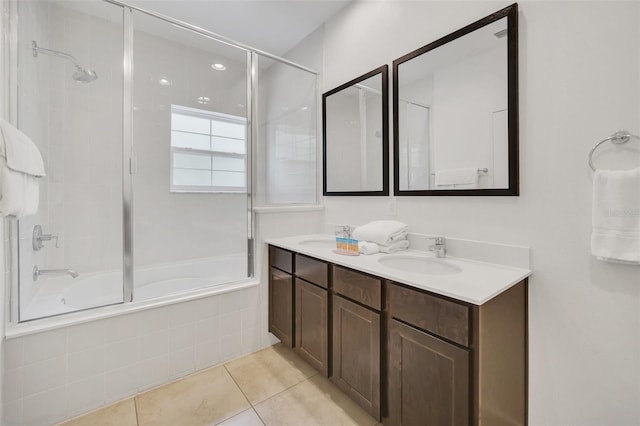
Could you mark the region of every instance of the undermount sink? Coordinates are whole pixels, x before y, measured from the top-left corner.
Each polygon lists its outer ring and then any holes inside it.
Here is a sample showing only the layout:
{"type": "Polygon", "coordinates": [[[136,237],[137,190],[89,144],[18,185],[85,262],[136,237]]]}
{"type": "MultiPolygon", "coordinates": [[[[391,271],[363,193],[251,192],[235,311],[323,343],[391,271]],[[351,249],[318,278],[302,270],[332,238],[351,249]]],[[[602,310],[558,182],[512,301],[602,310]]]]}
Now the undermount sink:
{"type": "Polygon", "coordinates": [[[406,272],[433,275],[448,275],[462,272],[462,268],[445,260],[435,258],[427,257],[404,255],[391,255],[379,258],[378,262],[382,265],[391,268],[406,272]]]}
{"type": "Polygon", "coordinates": [[[324,239],[318,238],[316,239],[310,239],[299,242],[299,245],[314,248],[324,248],[331,249],[336,247],[336,241],[333,239],[324,239]]]}

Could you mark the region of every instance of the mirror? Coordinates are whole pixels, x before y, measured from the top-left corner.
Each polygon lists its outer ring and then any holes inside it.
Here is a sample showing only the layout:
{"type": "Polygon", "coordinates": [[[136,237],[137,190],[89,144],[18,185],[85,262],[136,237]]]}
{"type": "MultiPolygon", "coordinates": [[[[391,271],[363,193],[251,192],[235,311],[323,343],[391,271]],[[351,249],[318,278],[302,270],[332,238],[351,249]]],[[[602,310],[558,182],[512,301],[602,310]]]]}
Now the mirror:
{"type": "Polygon", "coordinates": [[[388,66],[384,65],[345,84],[323,94],[323,195],[389,195],[388,162],[388,66]]]}
{"type": "Polygon", "coordinates": [[[393,62],[394,154],[394,189],[396,195],[518,195],[518,103],[517,62],[517,3],[482,19],[400,58],[393,62]]]}

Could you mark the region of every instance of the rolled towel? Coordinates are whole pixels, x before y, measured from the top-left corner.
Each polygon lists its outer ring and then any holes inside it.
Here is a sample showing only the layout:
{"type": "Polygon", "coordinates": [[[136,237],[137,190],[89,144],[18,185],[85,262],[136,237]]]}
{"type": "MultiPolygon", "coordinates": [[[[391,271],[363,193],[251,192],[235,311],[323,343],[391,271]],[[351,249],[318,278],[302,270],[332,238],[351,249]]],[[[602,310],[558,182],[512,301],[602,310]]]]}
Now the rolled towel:
{"type": "Polygon", "coordinates": [[[36,213],[38,209],[39,193],[39,187],[37,178],[27,174],[14,171],[7,167],[5,158],[0,156],[0,215],[19,218],[36,213]]]}
{"type": "Polygon", "coordinates": [[[389,245],[400,240],[406,239],[408,232],[408,225],[399,221],[385,220],[373,221],[365,225],[356,228],[353,232],[352,237],[360,241],[365,241],[374,242],[381,245],[389,245]]]}
{"type": "Polygon", "coordinates": [[[379,245],[373,242],[363,241],[359,241],[358,245],[360,254],[369,255],[377,253],[381,250],[380,249],[379,245]]]}
{"type": "Polygon", "coordinates": [[[392,253],[400,251],[405,250],[409,247],[409,241],[405,239],[400,241],[399,241],[389,245],[380,245],[379,248],[380,252],[385,253],[392,253]]]}

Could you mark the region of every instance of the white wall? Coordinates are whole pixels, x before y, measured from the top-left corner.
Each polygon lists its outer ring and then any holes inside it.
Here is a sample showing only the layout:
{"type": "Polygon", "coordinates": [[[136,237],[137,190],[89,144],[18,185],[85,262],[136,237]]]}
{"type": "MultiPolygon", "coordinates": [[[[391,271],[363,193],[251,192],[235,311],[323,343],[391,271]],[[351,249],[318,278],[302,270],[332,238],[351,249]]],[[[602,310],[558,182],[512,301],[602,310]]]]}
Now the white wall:
{"type": "MultiPolygon", "coordinates": [[[[521,197],[398,197],[396,218],[408,222],[413,232],[524,245],[532,247],[532,272],[529,294],[530,320],[530,425],[627,425],[640,423],[640,332],[640,268],[599,262],[590,255],[591,176],[586,161],[591,146],[617,129],[626,128],[637,134],[640,130],[640,2],[520,2],[520,173],[521,197]]],[[[508,5],[504,2],[457,2],[373,1],[353,3],[325,25],[324,68],[324,90],[334,87],[508,5]]],[[[390,217],[389,199],[372,197],[325,197],[326,222],[360,224],[369,220],[390,217]]]]}

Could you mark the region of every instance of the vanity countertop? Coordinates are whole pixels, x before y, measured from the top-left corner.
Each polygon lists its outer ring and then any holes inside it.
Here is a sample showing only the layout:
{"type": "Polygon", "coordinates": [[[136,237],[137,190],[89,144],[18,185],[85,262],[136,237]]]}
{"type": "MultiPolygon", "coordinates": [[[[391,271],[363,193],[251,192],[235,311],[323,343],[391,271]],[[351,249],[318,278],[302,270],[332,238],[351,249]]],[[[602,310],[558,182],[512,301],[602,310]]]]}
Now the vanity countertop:
{"type": "Polygon", "coordinates": [[[405,271],[383,265],[379,260],[385,257],[396,256],[426,256],[436,258],[432,253],[414,250],[409,250],[388,254],[379,253],[371,255],[348,256],[335,253],[332,248],[324,247],[317,247],[301,244],[306,241],[327,240],[335,240],[333,235],[305,235],[292,237],[267,239],[265,243],[278,247],[320,259],[332,263],[445,296],[462,301],[477,305],[482,305],[532,274],[531,270],[447,256],[443,259],[436,259],[456,266],[462,271],[454,274],[430,274],[405,271]]]}

